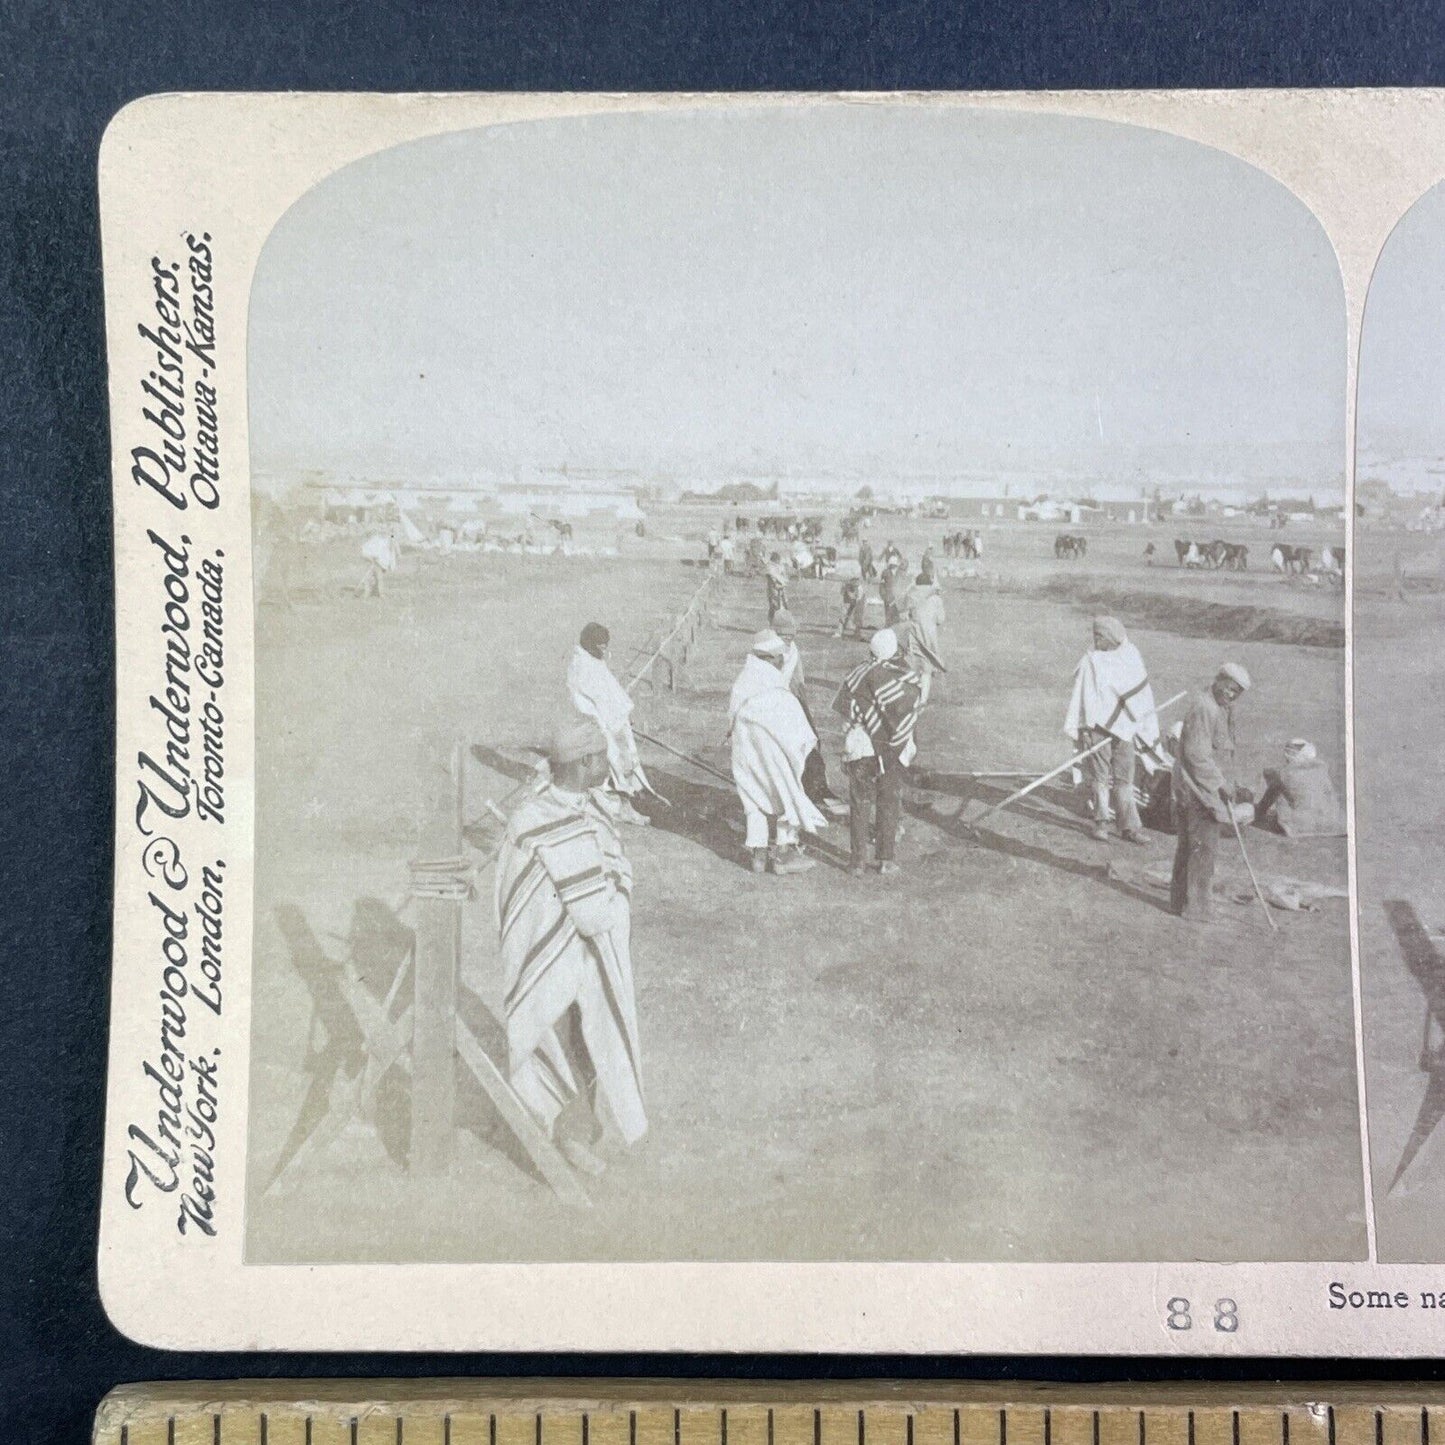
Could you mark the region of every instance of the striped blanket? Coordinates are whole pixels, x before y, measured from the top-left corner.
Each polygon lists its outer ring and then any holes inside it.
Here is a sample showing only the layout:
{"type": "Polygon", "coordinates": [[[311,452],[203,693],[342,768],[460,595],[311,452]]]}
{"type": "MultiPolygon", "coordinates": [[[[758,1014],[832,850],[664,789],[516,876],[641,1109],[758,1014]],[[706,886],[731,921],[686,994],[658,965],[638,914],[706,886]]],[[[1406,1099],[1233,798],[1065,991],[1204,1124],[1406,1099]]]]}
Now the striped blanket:
{"type": "Polygon", "coordinates": [[[605,1105],[625,1142],[632,1143],[646,1133],[630,945],[630,898],[632,873],[606,802],[597,794],[576,795],[548,785],[527,799],[512,814],[496,868],[496,903],[503,975],[503,1016],[507,1035],[511,1082],[517,1093],[550,1131],[566,1102],[594,1076],[597,1102],[605,1105]],[[564,1024],[575,1005],[575,1029],[564,1024]]]}
{"type": "Polygon", "coordinates": [[[908,748],[924,702],[920,680],[899,658],[864,661],[850,672],[834,701],[834,710],[850,723],[860,725],[868,734],[876,755],[887,765],[908,748]]]}

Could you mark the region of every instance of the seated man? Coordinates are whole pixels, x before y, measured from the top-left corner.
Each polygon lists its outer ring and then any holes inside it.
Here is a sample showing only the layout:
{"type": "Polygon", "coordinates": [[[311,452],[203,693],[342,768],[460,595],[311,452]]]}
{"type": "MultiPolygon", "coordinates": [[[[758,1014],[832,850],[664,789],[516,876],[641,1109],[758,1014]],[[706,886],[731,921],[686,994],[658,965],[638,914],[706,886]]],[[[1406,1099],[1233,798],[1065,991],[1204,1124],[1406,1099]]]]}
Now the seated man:
{"type": "Polygon", "coordinates": [[[641,1088],[638,1034],[630,945],[631,867],[623,852],[611,803],[599,789],[608,775],[608,744],[595,720],[575,714],[560,724],[549,748],[551,778],[512,812],[496,864],[496,902],[510,1081],[519,1098],[574,1165],[594,1174],[602,1167],[590,1149],[609,1122],[626,1145],[636,1143],[648,1129],[641,1088]],[[580,1131],[558,1130],[564,1115],[570,1123],[580,1111],[573,1104],[584,1106],[586,1118],[580,1131]]]}
{"type": "Polygon", "coordinates": [[[1346,834],[1343,811],[1330,778],[1327,765],[1319,758],[1313,743],[1297,737],[1286,744],[1281,768],[1264,770],[1265,790],[1255,810],[1256,824],[1279,832],[1288,837],[1338,837],[1346,834]]]}

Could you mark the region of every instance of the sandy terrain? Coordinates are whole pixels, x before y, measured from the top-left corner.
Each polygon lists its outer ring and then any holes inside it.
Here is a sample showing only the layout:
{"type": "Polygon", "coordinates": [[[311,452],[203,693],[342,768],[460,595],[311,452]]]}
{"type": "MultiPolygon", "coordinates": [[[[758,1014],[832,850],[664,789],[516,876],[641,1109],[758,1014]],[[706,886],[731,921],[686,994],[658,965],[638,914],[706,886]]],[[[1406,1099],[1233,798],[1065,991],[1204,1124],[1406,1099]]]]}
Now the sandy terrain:
{"type": "MultiPolygon", "coordinates": [[[[741,813],[733,794],[702,771],[645,749],[654,784],[673,804],[626,838],[637,872],[633,933],[651,1135],[593,1185],[594,1209],[570,1212],[516,1162],[483,1100],[468,1094],[454,1175],[439,1185],[405,1172],[406,1076],[387,1081],[375,1132],[359,1124],[275,1191],[261,1194],[309,1082],[308,1039],[320,1043],[295,920],[334,958],[359,917],[374,923],[405,894],[406,864],[436,805],[448,743],[457,734],[501,751],[470,772],[475,796],[503,796],[515,749],[540,740],[560,698],[564,661],[583,621],[611,626],[619,672],[644,652],[697,584],[702,509],[659,511],[621,559],[480,556],[408,559],[379,602],[341,594],[350,554],[304,559],[314,586],[258,612],[258,886],[248,1254],[253,1260],[618,1258],[781,1259],[1349,1259],[1363,1255],[1364,1233],[1345,904],[1278,917],[1272,937],[1253,904],[1223,903],[1221,921],[1204,929],[1173,918],[1146,873],[1169,863],[1172,836],[1139,850],[1090,840],[1069,791],[1049,792],[970,839],[952,815],[1001,795],[959,775],[985,767],[1045,770],[1068,755],[1061,727],[1072,667],[1087,642],[1088,607],[1044,586],[1113,599],[1150,664],[1159,698],[1206,681],[1225,656],[1245,662],[1258,684],[1239,707],[1240,780],[1254,785],[1289,736],[1312,737],[1343,786],[1343,649],[1208,635],[1247,615],[1288,636],[1290,619],[1338,624],[1341,595],[1261,571],[1271,534],[1250,531],[1257,569],[1239,577],[1180,572],[1164,528],[1093,532],[1087,562],[1055,563],[1050,526],[990,530],[980,575],[947,580],[946,677],[920,731],[930,786],[911,800],[899,879],[853,879],[829,862],[800,878],[753,877],[740,863],[741,813]],[[1146,535],[1162,555],[1145,567],[1146,535]]],[[[763,612],[761,582],[727,581],[683,690],[640,694],[640,726],[725,771],[726,690],[763,612]]],[[[831,693],[861,646],[832,638],[839,587],[830,581],[793,588],[814,707],[840,788],[831,693]]],[[[1343,841],[1288,841],[1251,829],[1248,847],[1261,872],[1344,883],[1343,841]]],[[[496,958],[489,896],[467,907],[463,970],[483,1001],[494,992],[496,958]]],[[[915,558],[943,523],[879,525],[915,558]]],[[[1221,850],[1226,881],[1246,882],[1233,843],[1221,850]]]]}

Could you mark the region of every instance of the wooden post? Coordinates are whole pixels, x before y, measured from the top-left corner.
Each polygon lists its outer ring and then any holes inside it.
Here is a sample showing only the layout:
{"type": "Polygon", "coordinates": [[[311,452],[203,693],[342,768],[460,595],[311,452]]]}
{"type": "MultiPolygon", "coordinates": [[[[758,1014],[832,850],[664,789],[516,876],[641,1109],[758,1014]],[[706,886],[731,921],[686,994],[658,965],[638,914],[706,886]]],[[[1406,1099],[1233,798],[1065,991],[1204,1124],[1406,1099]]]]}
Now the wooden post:
{"type": "MultiPolygon", "coordinates": [[[[416,948],[410,1163],[413,1171],[424,1174],[446,1173],[452,1163],[456,1089],[456,990],[460,951],[461,903],[445,899],[423,898],[417,901],[416,948]]],[[[458,857],[462,851],[464,753],[461,741],[454,742],[449,763],[449,788],[436,809],[436,819],[423,842],[423,857],[458,857]]]]}

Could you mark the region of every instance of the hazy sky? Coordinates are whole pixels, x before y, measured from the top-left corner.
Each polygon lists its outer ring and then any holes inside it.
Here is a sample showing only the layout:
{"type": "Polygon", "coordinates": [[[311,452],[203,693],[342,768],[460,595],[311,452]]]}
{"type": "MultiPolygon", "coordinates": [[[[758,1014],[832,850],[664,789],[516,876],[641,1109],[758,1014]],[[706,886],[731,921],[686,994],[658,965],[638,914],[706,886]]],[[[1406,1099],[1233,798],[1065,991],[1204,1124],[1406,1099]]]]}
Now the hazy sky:
{"type": "Polygon", "coordinates": [[[1429,192],[1401,220],[1381,253],[1368,291],[1362,333],[1357,422],[1361,479],[1378,472],[1397,484],[1440,490],[1445,467],[1445,189],[1444,185],[1429,192]]]}
{"type": "Polygon", "coordinates": [[[519,468],[624,468],[685,481],[750,476],[980,475],[996,468],[1136,480],[1340,482],[1342,473],[1345,316],[1330,245],[1307,211],[1271,179],[1222,154],[1146,130],[1075,119],[838,104],[824,109],[610,116],[498,127],[401,146],[346,168],[310,192],[278,223],[253,286],[250,359],[254,464],[263,472],[313,469],[391,479],[509,475],[519,468]]]}

